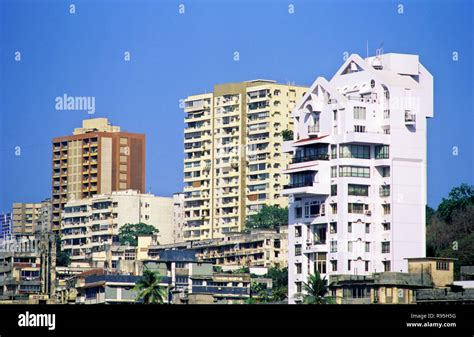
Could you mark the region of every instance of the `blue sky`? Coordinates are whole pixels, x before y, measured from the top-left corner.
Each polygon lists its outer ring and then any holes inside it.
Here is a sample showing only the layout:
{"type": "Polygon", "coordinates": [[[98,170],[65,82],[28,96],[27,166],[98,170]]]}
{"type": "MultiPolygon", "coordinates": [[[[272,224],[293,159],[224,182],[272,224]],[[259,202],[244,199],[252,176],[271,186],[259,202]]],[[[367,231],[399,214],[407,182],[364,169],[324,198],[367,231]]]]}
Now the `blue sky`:
{"type": "Polygon", "coordinates": [[[309,86],[317,76],[331,77],[342,63],[343,52],[366,54],[366,43],[368,39],[370,56],[383,41],[384,52],[419,53],[421,62],[433,74],[435,81],[435,117],[428,122],[428,204],[434,207],[455,186],[463,182],[473,183],[474,167],[473,105],[473,6],[471,1],[269,1],[102,1],[22,1],[0,0],[0,211],[9,211],[12,202],[37,202],[51,195],[51,138],[69,134],[89,115],[83,111],[55,111],[55,98],[65,93],[72,96],[94,96],[96,100],[96,117],[108,117],[112,123],[127,131],[145,133],[147,137],[147,190],[158,195],[169,195],[182,189],[183,135],[183,113],[178,101],[188,95],[211,91],[214,84],[263,78],[309,86]],[[69,3],[76,4],[76,14],[69,14],[69,3]],[[233,52],[240,52],[240,62],[233,62],[233,52]],[[132,55],[129,63],[123,59],[126,50],[132,55]],[[21,51],[21,62],[14,61],[16,51],[21,51]],[[398,3],[404,4],[404,14],[398,14],[398,3]],[[459,148],[459,156],[452,156],[453,145],[459,148]],[[178,5],[184,3],[186,12],[180,15],[178,5]],[[459,60],[454,62],[451,55],[455,51],[459,53],[459,60]],[[15,146],[21,146],[21,156],[15,156],[15,146]],[[294,5],[294,14],[287,13],[289,3],[294,5]]]}

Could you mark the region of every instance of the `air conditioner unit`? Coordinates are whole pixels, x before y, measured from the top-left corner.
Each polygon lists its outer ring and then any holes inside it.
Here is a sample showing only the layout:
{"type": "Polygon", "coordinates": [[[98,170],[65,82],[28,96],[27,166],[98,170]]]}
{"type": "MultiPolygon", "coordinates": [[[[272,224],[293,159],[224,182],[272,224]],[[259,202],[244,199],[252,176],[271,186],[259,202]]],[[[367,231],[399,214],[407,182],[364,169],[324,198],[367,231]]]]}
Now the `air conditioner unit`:
{"type": "Polygon", "coordinates": [[[371,216],[371,212],[372,211],[368,210],[364,212],[366,213],[365,214],[369,216],[371,216]]]}

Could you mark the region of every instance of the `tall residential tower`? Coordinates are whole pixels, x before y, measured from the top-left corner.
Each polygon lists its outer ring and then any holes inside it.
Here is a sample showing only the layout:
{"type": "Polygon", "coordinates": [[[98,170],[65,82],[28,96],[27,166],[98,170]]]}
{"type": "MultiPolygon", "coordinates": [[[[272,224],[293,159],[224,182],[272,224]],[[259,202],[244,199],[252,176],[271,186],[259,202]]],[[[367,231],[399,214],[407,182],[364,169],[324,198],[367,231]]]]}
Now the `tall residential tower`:
{"type": "Polygon", "coordinates": [[[290,197],[289,216],[289,302],[294,303],[301,299],[303,282],[317,270],[322,276],[340,274],[366,275],[374,272],[391,271],[407,271],[406,258],[425,257],[425,234],[427,118],[433,117],[433,77],[420,63],[417,55],[387,54],[363,59],[357,55],[350,56],[329,82],[319,76],[308,92],[299,102],[293,113],[295,124],[294,140],[284,144],[285,150],[293,155],[291,163],[285,172],[290,175],[290,182],[283,192],[290,197]]]}
{"type": "Polygon", "coordinates": [[[184,166],[185,217],[184,240],[196,240],[223,237],[226,233],[240,231],[244,228],[246,216],[257,212],[265,204],[287,207],[287,198],[281,195],[282,187],[289,179],[280,172],[288,162],[288,155],[282,153],[282,131],[292,129],[291,112],[308,88],[291,85],[282,85],[268,80],[255,80],[246,82],[216,85],[212,93],[190,96],[185,101],[184,110],[186,114],[185,121],[184,149],[185,153],[184,166]]]}
{"type": "Polygon", "coordinates": [[[120,131],[120,127],[111,125],[106,118],[96,118],[83,121],[82,128],[76,128],[72,136],[66,136],[53,139],[52,205],[53,209],[52,224],[52,230],[60,230],[61,212],[69,199],[80,199],[99,194],[105,194],[114,191],[132,189],[144,192],[145,188],[145,135],[120,131]]]}

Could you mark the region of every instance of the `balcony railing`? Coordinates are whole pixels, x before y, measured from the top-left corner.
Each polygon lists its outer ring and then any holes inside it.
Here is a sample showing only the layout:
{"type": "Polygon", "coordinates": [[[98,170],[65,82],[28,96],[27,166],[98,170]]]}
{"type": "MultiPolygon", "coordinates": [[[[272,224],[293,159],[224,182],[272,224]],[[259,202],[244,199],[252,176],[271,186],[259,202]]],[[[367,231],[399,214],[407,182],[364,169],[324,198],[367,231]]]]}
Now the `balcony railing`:
{"type": "Polygon", "coordinates": [[[329,154],[327,153],[323,153],[314,155],[306,156],[299,156],[293,157],[291,162],[292,164],[304,162],[319,160],[329,160],[329,154]]]}
{"type": "Polygon", "coordinates": [[[313,186],[313,182],[312,180],[308,180],[308,181],[301,182],[288,184],[289,185],[284,185],[283,189],[288,189],[304,187],[308,187],[313,186]]]}

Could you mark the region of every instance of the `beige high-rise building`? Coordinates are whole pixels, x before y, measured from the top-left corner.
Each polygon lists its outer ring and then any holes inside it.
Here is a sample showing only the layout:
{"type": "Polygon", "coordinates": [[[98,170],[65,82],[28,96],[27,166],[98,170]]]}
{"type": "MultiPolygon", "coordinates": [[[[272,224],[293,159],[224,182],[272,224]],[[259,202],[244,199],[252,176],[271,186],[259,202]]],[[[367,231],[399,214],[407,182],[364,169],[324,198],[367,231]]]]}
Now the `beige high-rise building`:
{"type": "Polygon", "coordinates": [[[42,203],[13,203],[12,210],[13,215],[12,218],[12,226],[14,235],[31,235],[35,232],[37,223],[40,217],[41,213],[42,203]]]}
{"type": "Polygon", "coordinates": [[[61,214],[66,202],[71,199],[80,199],[90,197],[99,194],[105,194],[114,191],[132,189],[144,192],[145,188],[145,135],[121,131],[119,126],[112,126],[106,118],[96,118],[83,121],[82,128],[75,128],[73,135],[53,139],[52,206],[52,230],[60,230],[61,214]]]}
{"type": "Polygon", "coordinates": [[[227,233],[240,231],[244,228],[246,218],[260,210],[263,205],[274,205],[287,206],[287,198],[280,195],[281,191],[288,179],[282,172],[291,158],[282,152],[283,131],[292,129],[291,111],[308,89],[304,87],[278,84],[264,79],[245,82],[216,85],[213,93],[189,96],[185,101],[184,111],[186,112],[184,138],[185,156],[184,163],[185,221],[184,240],[198,240],[221,237],[227,233]]]}

